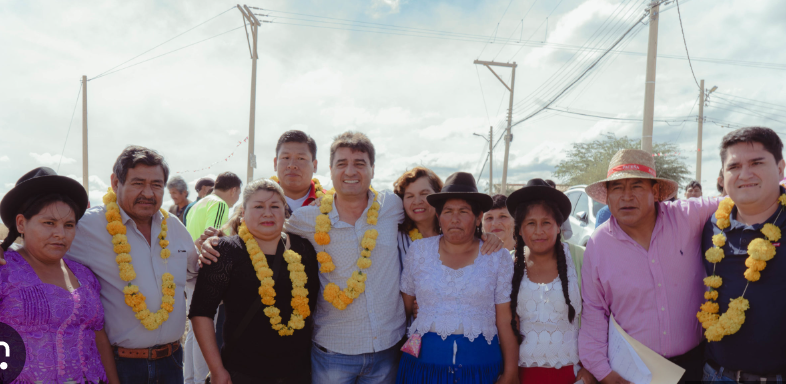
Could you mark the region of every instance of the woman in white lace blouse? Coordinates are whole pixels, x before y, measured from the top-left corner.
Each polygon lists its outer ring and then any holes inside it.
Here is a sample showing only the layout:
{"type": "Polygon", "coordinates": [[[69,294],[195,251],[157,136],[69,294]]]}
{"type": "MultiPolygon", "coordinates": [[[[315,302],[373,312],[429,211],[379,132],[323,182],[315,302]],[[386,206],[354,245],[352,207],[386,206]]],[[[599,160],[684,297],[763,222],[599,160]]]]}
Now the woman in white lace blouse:
{"type": "Polygon", "coordinates": [[[509,325],[512,320],[509,302],[513,267],[509,252],[503,249],[488,255],[481,255],[480,225],[483,211],[489,209],[492,203],[488,195],[478,193],[472,174],[460,172],[448,177],[442,191],[428,196],[428,201],[436,210],[442,235],[423,239],[413,242],[405,258],[401,282],[401,289],[408,315],[412,313],[415,297],[419,300],[419,313],[409,329],[410,336],[423,338],[418,357],[406,353],[402,356],[397,377],[397,383],[517,383],[517,349],[515,336],[509,325]]]}
{"type": "Polygon", "coordinates": [[[571,203],[563,193],[551,187],[542,179],[533,179],[523,188],[514,192],[508,197],[507,206],[515,218],[514,233],[516,240],[514,269],[511,299],[511,312],[517,315],[517,321],[512,322],[512,327],[519,340],[519,377],[522,384],[548,383],[559,384],[572,384],[581,379],[586,384],[593,384],[597,381],[588,371],[579,365],[578,346],[579,316],[581,312],[581,299],[577,274],[567,244],[560,242],[560,227],[571,212],[571,203]],[[525,263],[525,245],[529,251],[528,259],[525,263]]]}

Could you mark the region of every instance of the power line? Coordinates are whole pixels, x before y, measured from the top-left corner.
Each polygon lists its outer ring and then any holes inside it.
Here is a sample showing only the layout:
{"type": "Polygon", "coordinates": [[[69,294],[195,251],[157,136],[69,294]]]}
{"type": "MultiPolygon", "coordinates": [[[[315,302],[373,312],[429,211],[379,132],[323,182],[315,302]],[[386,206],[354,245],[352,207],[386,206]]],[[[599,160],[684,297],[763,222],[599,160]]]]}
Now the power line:
{"type": "Polygon", "coordinates": [[[64,143],[63,147],[61,151],[61,155],[59,160],[58,165],[56,172],[59,172],[60,165],[61,165],[64,153],[64,151],[70,132],[70,130],[77,105],[78,105],[79,97],[81,95],[82,85],[80,80],[79,92],[78,90],[78,92],[72,114],[69,124],[66,137],[64,143]]]}
{"type": "Polygon", "coordinates": [[[215,16],[175,36],[163,42],[132,58],[105,71],[94,77],[94,79],[100,77],[105,74],[145,54],[173,40],[181,36],[186,33],[191,31],[202,25],[230,11],[236,7],[232,7],[227,10],[222,12],[215,16]]]}
{"type": "MultiPolygon", "coordinates": [[[[495,30],[495,36],[497,31],[498,33],[499,26],[504,17],[505,16],[513,1],[514,0],[510,0],[510,1],[497,24],[497,26],[495,30]]],[[[484,46],[480,53],[479,53],[477,58],[479,58],[485,50],[489,43],[488,41],[484,46]]]]}
{"type": "MultiPolygon", "coordinates": [[[[700,97],[700,96],[701,95],[697,96],[696,100],[690,110],[688,114],[690,116],[697,103],[700,97]]],[[[682,126],[676,140],[674,141],[678,141],[681,136],[681,132],[682,133],[685,126],[685,122],[683,122],[682,126]]]]}
{"type": "Polygon", "coordinates": [[[692,65],[690,58],[686,41],[685,35],[681,18],[681,14],[679,4],[679,0],[675,0],[678,13],[679,21],[683,39],[684,44],[689,65],[695,82],[700,91],[700,92],[704,92],[696,78],[692,65]]]}
{"type": "MultiPolygon", "coordinates": [[[[612,120],[627,121],[642,121],[642,118],[624,118],[604,116],[586,113],[577,112],[557,109],[548,107],[546,109],[554,111],[561,113],[583,116],[592,117],[600,119],[612,120]]],[[[658,119],[653,121],[668,123],[666,122],[677,122],[688,121],[683,117],[676,117],[669,119],[658,119]]]]}
{"type": "Polygon", "coordinates": [[[749,101],[748,104],[763,104],[767,105],[781,109],[786,109],[786,106],[757,100],[736,95],[729,94],[720,92],[715,92],[716,96],[718,94],[723,95],[737,99],[741,99],[749,101]]]}
{"type": "MultiPolygon", "coordinates": [[[[556,10],[559,6],[564,0],[560,0],[559,2],[546,17],[543,22],[539,25],[527,40],[531,40],[534,35],[539,29],[546,21],[556,10]]],[[[523,48],[523,45],[511,58],[511,59],[517,55],[523,48]]]]}
{"type": "Polygon", "coordinates": [[[90,79],[87,81],[93,80],[116,73],[143,63],[153,60],[184,49],[201,43],[234,31],[245,27],[243,25],[238,27],[234,28],[216,35],[210,37],[182,47],[165,53],[151,58],[137,63],[100,75],[90,79]]]}
{"type": "Polygon", "coordinates": [[[489,115],[487,106],[484,93],[482,86],[481,80],[479,74],[479,72],[476,65],[475,67],[482,96],[484,105],[484,109],[486,113],[487,117],[487,122],[488,120],[489,125],[491,125],[490,121],[490,117],[489,115]]]}

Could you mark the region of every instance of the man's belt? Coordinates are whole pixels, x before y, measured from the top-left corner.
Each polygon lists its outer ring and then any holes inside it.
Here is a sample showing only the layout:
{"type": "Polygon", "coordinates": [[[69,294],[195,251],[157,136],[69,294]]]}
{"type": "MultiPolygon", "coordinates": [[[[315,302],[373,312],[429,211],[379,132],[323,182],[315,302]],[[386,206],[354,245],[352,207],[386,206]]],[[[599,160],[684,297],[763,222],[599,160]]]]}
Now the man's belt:
{"type": "Polygon", "coordinates": [[[168,357],[178,350],[180,346],[180,341],[176,341],[169,344],[147,348],[132,349],[130,348],[114,347],[119,357],[124,358],[155,360],[168,357]]]}
{"type": "MultiPolygon", "coordinates": [[[[778,375],[774,375],[762,376],[756,374],[748,373],[742,371],[725,369],[724,367],[722,374],[723,376],[736,381],[740,383],[755,382],[761,382],[765,383],[770,382],[774,383],[778,381],[778,375]]],[[[716,372],[720,371],[721,367],[713,361],[709,360],[708,363],[716,372]]]]}

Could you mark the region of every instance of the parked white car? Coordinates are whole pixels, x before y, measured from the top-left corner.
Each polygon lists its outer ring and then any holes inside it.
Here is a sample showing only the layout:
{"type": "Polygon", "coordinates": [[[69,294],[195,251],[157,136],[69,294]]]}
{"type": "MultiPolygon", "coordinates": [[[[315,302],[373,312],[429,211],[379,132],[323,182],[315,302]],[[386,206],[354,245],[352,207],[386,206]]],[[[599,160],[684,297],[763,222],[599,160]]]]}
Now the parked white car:
{"type": "Polygon", "coordinates": [[[570,223],[573,233],[568,242],[578,245],[585,246],[595,229],[596,217],[599,210],[606,205],[593,201],[585,192],[586,185],[571,186],[565,193],[571,202],[571,214],[568,219],[570,223]]]}

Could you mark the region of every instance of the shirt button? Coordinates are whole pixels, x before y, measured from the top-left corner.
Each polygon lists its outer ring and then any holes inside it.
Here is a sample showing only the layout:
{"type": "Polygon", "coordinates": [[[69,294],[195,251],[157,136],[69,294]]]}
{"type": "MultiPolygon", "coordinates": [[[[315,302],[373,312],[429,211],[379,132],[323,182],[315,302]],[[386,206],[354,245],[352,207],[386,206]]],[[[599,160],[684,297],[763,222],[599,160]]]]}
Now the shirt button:
{"type": "Polygon", "coordinates": [[[655,263],[655,260],[653,258],[652,263],[655,263]]]}
{"type": "Polygon", "coordinates": [[[661,287],[661,285],[662,284],[658,283],[658,287],[661,287]]]}
{"type": "Polygon", "coordinates": [[[664,331],[663,333],[665,336],[667,332],[664,331]]]}
{"type": "Polygon", "coordinates": [[[661,311],[665,311],[665,307],[660,308],[663,310],[661,311]]]}

